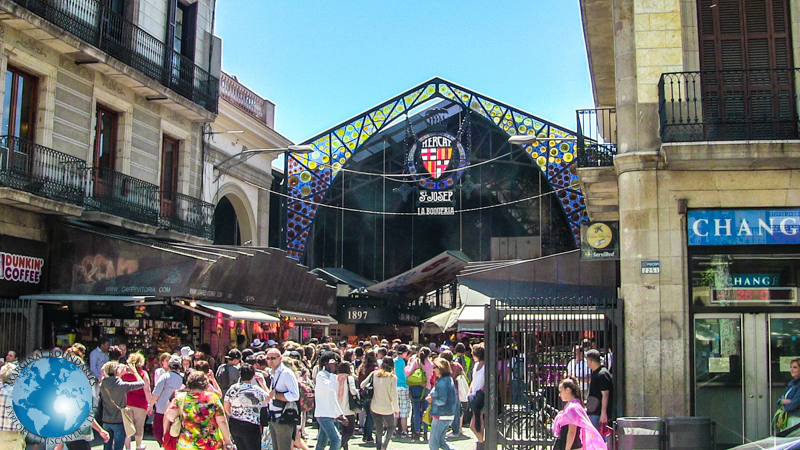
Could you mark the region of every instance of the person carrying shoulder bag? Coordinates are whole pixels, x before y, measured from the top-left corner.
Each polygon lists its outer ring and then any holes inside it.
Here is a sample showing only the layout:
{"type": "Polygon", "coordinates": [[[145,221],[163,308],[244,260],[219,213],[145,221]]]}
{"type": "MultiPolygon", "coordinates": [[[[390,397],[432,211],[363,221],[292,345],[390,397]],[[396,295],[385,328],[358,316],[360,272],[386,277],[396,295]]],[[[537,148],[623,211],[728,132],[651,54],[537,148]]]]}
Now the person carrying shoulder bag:
{"type": "MultiPolygon", "coordinates": [[[[105,378],[101,381],[99,391],[102,408],[103,429],[108,432],[111,438],[104,446],[104,450],[122,450],[127,436],[125,423],[128,419],[122,416],[130,411],[126,409],[127,393],[144,387],[145,383],[133,366],[123,366],[113,360],[105,364],[102,368],[105,378]],[[137,380],[129,382],[122,380],[121,376],[125,367],[135,374],[137,380]]],[[[131,431],[130,435],[135,434],[131,431]]],[[[130,417],[132,426],[132,417],[130,417]]]]}

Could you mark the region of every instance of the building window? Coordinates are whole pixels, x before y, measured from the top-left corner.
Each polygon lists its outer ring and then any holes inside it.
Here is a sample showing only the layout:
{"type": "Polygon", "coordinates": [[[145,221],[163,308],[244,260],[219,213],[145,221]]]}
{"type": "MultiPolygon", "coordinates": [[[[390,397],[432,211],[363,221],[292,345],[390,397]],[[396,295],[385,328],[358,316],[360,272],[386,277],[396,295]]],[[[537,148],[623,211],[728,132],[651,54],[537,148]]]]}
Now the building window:
{"type": "Polygon", "coordinates": [[[94,144],[93,167],[97,168],[115,170],[116,148],[118,114],[97,104],[94,122],[94,144]]]}
{"type": "Polygon", "coordinates": [[[2,135],[18,137],[30,141],[34,140],[34,130],[36,103],[37,79],[31,75],[12,67],[8,67],[6,74],[5,94],[3,116],[2,135]]]}
{"type": "Polygon", "coordinates": [[[161,210],[171,216],[174,211],[175,192],[177,192],[178,172],[178,157],[179,141],[164,135],[162,145],[162,167],[160,188],[161,192],[161,210]]]}

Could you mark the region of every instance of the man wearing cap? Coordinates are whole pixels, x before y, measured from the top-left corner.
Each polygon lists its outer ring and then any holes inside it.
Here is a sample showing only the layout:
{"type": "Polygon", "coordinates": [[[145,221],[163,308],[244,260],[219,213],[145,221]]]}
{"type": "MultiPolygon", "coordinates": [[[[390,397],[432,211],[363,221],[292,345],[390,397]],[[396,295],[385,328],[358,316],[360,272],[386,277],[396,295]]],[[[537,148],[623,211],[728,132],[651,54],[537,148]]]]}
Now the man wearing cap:
{"type": "Polygon", "coordinates": [[[291,424],[281,424],[279,421],[283,408],[287,402],[297,402],[300,398],[299,386],[294,371],[282,365],[282,357],[279,350],[275,348],[270,348],[267,353],[267,362],[271,370],[270,391],[268,396],[270,416],[270,424],[269,428],[274,450],[292,450],[292,444],[295,430],[295,426],[291,424]]]}
{"type": "Polygon", "coordinates": [[[148,403],[147,414],[151,415],[154,411],[152,429],[154,437],[159,444],[163,446],[163,416],[167,409],[170,399],[175,391],[179,390],[183,383],[183,378],[180,374],[182,367],[182,358],[176,355],[172,355],[169,360],[168,365],[169,371],[161,375],[156,383],[148,403]]]}
{"type": "Polygon", "coordinates": [[[277,348],[279,345],[279,343],[274,340],[271,339],[267,341],[267,346],[271,348],[277,348]]]}
{"type": "Polygon", "coordinates": [[[215,377],[220,387],[223,396],[231,386],[239,381],[240,374],[239,369],[242,358],[242,352],[237,349],[231,349],[225,357],[226,362],[218,368],[215,377]]]}

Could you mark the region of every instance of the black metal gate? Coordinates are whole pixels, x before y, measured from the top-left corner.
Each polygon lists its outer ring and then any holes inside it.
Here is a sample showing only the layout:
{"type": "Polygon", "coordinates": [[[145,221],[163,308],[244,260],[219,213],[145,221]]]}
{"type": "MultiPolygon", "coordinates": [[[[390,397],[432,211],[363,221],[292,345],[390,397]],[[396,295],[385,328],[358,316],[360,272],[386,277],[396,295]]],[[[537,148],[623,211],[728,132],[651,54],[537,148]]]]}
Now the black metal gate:
{"type": "Polygon", "coordinates": [[[20,358],[29,355],[39,343],[41,339],[41,321],[39,308],[37,300],[0,298],[0,349],[3,353],[0,357],[5,358],[7,351],[14,350],[20,358]]]}
{"type": "Polygon", "coordinates": [[[573,351],[576,345],[599,350],[614,378],[612,405],[615,412],[621,410],[621,395],[617,386],[623,386],[621,377],[624,373],[622,335],[623,326],[622,301],[616,299],[574,298],[492,299],[486,310],[484,327],[486,352],[486,385],[485,432],[486,448],[495,449],[497,445],[509,450],[526,450],[550,448],[554,439],[552,421],[562,404],[558,394],[558,385],[567,372],[567,367],[574,356],[573,351]]]}

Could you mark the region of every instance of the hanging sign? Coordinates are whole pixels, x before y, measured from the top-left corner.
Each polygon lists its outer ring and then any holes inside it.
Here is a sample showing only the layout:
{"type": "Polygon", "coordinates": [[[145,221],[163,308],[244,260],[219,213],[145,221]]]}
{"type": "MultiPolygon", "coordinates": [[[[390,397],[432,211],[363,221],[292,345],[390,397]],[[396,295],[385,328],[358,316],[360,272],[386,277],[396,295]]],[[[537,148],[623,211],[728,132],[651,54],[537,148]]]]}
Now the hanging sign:
{"type": "Polygon", "coordinates": [[[417,140],[408,153],[406,162],[407,168],[412,177],[418,184],[421,190],[417,199],[417,212],[422,215],[455,215],[453,189],[463,174],[467,165],[466,152],[463,146],[455,136],[444,132],[436,132],[424,135],[417,140]]]}
{"type": "Polygon", "coordinates": [[[614,259],[619,259],[618,222],[589,222],[581,225],[581,260],[587,260],[614,259]]]}

